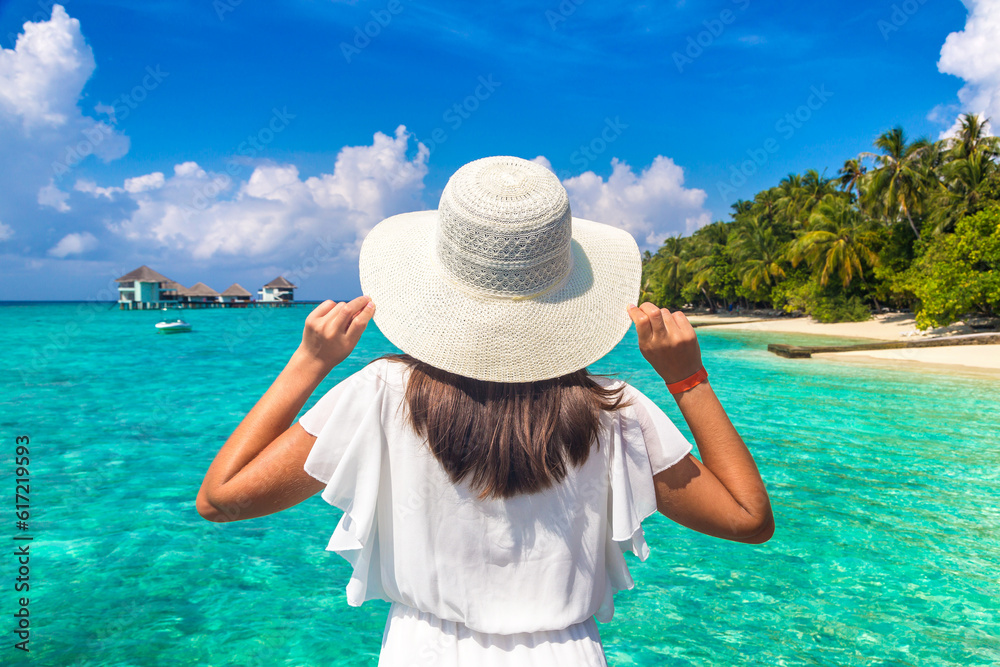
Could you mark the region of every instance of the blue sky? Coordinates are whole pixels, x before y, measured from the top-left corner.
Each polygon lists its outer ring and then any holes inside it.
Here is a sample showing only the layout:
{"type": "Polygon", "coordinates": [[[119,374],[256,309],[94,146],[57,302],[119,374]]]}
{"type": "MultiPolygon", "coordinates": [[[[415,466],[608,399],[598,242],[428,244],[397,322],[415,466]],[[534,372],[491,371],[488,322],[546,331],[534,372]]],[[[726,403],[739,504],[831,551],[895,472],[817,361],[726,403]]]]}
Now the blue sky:
{"type": "Polygon", "coordinates": [[[302,299],[346,298],[358,293],[357,248],[366,231],[386,215],[435,206],[449,174],[471,159],[507,153],[548,163],[568,187],[574,214],[627,228],[645,249],[729,214],[729,206],[791,173],[813,168],[831,175],[891,126],[901,123],[912,136],[939,137],[963,110],[991,112],[1000,105],[1000,65],[987,38],[1000,16],[999,0],[815,3],[751,0],[633,4],[582,1],[468,3],[391,1],[265,3],[231,0],[188,2],[67,2],[55,9],[45,1],[0,4],[0,300],[108,298],[109,279],[145,263],[187,286],[201,280],[220,291],[235,281],[253,291],[279,273],[292,274],[302,299]]]}

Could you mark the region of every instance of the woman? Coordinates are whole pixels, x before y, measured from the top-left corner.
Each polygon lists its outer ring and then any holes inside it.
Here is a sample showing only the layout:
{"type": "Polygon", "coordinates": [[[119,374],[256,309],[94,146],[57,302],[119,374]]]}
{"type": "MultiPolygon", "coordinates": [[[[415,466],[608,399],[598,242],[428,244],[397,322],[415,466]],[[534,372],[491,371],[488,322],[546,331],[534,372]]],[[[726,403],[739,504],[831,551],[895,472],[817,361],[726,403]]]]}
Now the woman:
{"type": "Polygon", "coordinates": [[[354,566],[346,597],[353,607],[375,598],[391,600],[379,665],[606,665],[596,623],[612,619],[614,592],[634,586],[622,554],[649,555],[640,522],[656,511],[698,532],[746,543],[765,543],[775,530],[768,495],[751,456],[708,383],[694,330],[682,313],[629,303],[639,291],[641,260],[634,239],[621,229],[572,217],[565,189],[549,170],[520,158],[494,157],[466,164],[449,179],[437,210],[398,215],[381,222],[367,235],[359,256],[363,296],[346,303],[323,302],[307,317],[301,343],[277,379],[229,438],[209,468],[197,498],[198,513],[210,521],[242,520],[281,511],[320,492],[327,502],[345,511],[327,546],[354,566]],[[666,383],[698,444],[702,462],[663,411],[627,382],[588,375],[586,367],[610,351],[634,322],[642,355],[666,383]],[[385,336],[405,353],[376,360],[329,391],[293,425],[293,420],[324,377],[350,354],[373,316],[385,336]]]}

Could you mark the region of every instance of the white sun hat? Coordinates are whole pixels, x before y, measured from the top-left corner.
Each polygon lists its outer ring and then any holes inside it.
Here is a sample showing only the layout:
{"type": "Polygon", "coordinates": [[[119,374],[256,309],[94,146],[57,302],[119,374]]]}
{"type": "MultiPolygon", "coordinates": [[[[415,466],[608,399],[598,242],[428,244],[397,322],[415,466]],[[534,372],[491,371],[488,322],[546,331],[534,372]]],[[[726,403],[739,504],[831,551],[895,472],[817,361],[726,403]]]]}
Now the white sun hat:
{"type": "Polygon", "coordinates": [[[620,341],[632,323],[626,309],[640,294],[641,260],[637,244],[628,231],[572,216],[566,190],[550,169],[514,156],[480,158],[461,167],[447,182],[437,210],[406,213],[383,219],[364,239],[359,258],[361,289],[376,305],[374,320],[381,332],[402,351],[434,367],[469,378],[497,382],[529,382],[553,378],[582,369],[604,356],[620,341]]]}

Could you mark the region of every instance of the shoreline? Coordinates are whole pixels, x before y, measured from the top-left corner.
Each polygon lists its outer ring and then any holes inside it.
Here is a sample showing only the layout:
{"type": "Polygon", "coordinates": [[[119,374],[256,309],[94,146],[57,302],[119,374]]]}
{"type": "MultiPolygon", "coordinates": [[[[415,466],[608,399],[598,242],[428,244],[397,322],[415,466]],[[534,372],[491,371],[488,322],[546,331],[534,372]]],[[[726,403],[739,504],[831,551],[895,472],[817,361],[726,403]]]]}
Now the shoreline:
{"type": "MultiPolygon", "coordinates": [[[[727,315],[693,314],[688,318],[695,325],[710,325],[710,330],[732,330],[784,334],[810,335],[884,341],[927,340],[977,332],[962,322],[921,333],[916,329],[914,316],[904,313],[877,314],[869,321],[822,324],[808,317],[770,319],[727,315]]],[[[857,363],[914,370],[933,370],[961,372],[993,377],[1000,376],[1000,344],[972,345],[814,353],[813,358],[849,363],[857,363]]]]}

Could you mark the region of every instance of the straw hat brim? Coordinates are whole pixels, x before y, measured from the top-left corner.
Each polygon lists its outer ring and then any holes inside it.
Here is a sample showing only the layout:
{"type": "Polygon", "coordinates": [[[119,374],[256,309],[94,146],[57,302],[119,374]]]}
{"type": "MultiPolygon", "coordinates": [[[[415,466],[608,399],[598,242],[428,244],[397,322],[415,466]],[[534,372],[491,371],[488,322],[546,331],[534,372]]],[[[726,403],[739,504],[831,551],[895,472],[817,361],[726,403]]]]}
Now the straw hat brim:
{"type": "Polygon", "coordinates": [[[539,296],[519,300],[473,293],[443,273],[434,256],[437,210],[403,213],[383,220],[367,235],[360,251],[359,265],[362,290],[376,305],[374,320],[380,331],[399,349],[434,367],[470,378],[496,382],[529,382],[553,378],[584,368],[609,353],[632,325],[626,307],[640,296],[641,258],[636,242],[628,232],[613,226],[572,217],[572,269],[565,281],[539,296]]]}

